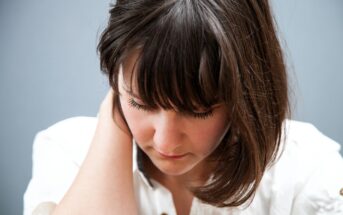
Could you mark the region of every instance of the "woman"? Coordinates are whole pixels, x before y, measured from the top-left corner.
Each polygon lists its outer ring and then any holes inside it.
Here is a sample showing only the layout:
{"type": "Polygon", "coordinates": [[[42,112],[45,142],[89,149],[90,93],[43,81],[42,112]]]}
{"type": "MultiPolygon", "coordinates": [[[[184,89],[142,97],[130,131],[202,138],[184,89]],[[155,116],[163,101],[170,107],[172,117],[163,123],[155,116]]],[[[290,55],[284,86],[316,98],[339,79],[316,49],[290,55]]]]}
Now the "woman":
{"type": "MultiPolygon", "coordinates": [[[[323,135],[310,125],[285,119],[290,117],[287,78],[283,59],[268,1],[190,0],[121,0],[111,8],[108,25],[101,37],[98,49],[100,54],[101,68],[108,77],[111,88],[101,106],[96,124],[90,147],[73,183],[65,186],[70,187],[60,200],[52,214],[277,214],[312,214],[322,212],[326,214],[341,214],[343,210],[343,200],[338,191],[343,186],[343,161],[339,153],[339,145],[323,135]],[[132,159],[132,150],[137,146],[137,167],[132,159]],[[337,165],[339,172],[328,170],[329,165],[337,165]],[[318,166],[313,155],[325,160],[318,166]],[[320,173],[324,170],[328,171],[322,177],[320,173]]],[[[74,125],[82,126],[80,120],[74,125]]]]}

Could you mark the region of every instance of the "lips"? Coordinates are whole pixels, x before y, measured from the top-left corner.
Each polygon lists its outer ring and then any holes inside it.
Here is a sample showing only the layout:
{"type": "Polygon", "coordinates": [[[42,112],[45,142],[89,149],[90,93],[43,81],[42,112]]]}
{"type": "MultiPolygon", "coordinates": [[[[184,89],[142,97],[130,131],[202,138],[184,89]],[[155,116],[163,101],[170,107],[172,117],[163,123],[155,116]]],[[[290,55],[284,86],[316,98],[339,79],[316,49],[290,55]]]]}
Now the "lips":
{"type": "Polygon", "coordinates": [[[156,151],[163,157],[173,159],[178,159],[183,157],[187,155],[187,153],[183,154],[169,155],[164,153],[157,150],[156,151]]]}

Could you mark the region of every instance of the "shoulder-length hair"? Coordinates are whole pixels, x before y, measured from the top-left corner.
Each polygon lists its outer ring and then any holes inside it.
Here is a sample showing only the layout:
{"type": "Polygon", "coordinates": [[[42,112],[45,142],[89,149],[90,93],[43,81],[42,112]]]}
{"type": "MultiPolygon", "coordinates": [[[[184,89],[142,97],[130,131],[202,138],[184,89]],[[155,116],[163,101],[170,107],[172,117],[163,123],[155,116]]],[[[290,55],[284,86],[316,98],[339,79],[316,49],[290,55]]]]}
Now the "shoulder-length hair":
{"type": "MultiPolygon", "coordinates": [[[[242,205],[253,196],[268,165],[275,161],[280,147],[284,120],[290,113],[286,70],[281,49],[276,33],[276,27],[267,0],[118,0],[111,9],[108,25],[102,34],[98,46],[100,56],[101,70],[108,76],[110,85],[118,97],[118,77],[119,67],[132,50],[139,48],[140,52],[131,82],[135,82],[141,101],[150,107],[175,108],[179,111],[190,111],[199,106],[207,108],[216,103],[223,102],[231,113],[230,118],[231,127],[211,157],[218,162],[212,176],[210,183],[200,187],[194,187],[190,189],[197,198],[209,204],[221,207],[229,207],[242,205]]],[[[117,98],[114,102],[114,108],[118,107],[117,98]]]]}

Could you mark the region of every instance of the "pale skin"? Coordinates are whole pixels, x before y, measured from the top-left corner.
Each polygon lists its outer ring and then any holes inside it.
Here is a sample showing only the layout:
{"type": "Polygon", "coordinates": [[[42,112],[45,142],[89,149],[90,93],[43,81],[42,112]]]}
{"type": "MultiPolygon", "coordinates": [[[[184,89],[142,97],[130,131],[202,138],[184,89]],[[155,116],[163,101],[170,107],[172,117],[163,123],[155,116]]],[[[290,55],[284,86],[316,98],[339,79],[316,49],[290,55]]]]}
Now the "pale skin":
{"type": "Polygon", "coordinates": [[[205,160],[218,145],[228,129],[229,122],[229,118],[227,110],[223,104],[217,104],[212,107],[212,114],[206,116],[207,110],[195,110],[196,113],[203,115],[207,117],[196,117],[191,114],[180,113],[174,110],[165,110],[160,108],[155,110],[145,110],[144,105],[137,95],[135,86],[132,86],[132,92],[130,92],[129,82],[131,73],[133,71],[138,52],[133,52],[127,59],[120,69],[119,80],[119,84],[120,100],[124,116],[135,140],[140,148],[147,154],[152,162],[148,164],[147,170],[150,176],[170,190],[173,196],[174,204],[179,215],[184,214],[189,214],[193,197],[192,193],[187,190],[187,186],[192,185],[203,185],[207,180],[212,168],[205,160]],[[177,159],[164,156],[162,155],[183,155],[181,158],[177,159]]]}
{"type": "Polygon", "coordinates": [[[82,215],[88,215],[100,214],[107,215],[120,214],[124,211],[128,214],[133,215],[138,214],[134,196],[132,166],[132,137],[118,127],[114,121],[111,113],[113,96],[113,91],[110,90],[103,101],[100,107],[97,126],[90,148],[77,176],[72,185],[54,211],[53,215],[65,214],[82,215]]]}
{"type": "MultiPolygon", "coordinates": [[[[88,153],[73,184],[54,211],[53,215],[64,214],[121,214],[124,210],[126,214],[139,214],[135,201],[133,186],[132,161],[132,138],[136,141],[139,147],[148,155],[152,162],[146,165],[147,170],[151,178],[157,181],[171,191],[175,207],[178,215],[186,215],[190,213],[193,195],[185,188],[190,185],[203,185],[208,178],[212,167],[206,162],[206,158],[215,150],[228,129],[229,117],[224,105],[219,104],[212,107],[211,114],[201,118],[171,110],[160,109],[147,111],[132,105],[132,101],[139,105],[143,105],[138,97],[132,97],[136,92],[129,93],[126,80],[128,71],[132,71],[137,56],[134,52],[120,67],[119,82],[120,101],[124,115],[129,127],[127,129],[121,118],[116,112],[115,122],[111,115],[113,96],[112,90],[110,90],[100,106],[97,128],[88,153]],[[176,158],[170,156],[181,156],[176,158]]],[[[205,114],[209,110],[194,110],[198,114],[205,114]]]]}

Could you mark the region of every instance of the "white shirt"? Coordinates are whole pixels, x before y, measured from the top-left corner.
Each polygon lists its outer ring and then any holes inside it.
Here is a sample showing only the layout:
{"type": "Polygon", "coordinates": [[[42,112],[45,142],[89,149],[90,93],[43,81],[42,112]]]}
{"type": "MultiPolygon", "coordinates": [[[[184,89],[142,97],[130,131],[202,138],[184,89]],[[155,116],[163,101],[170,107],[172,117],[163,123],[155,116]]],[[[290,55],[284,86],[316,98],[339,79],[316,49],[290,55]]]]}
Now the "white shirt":
{"type": "MultiPolygon", "coordinates": [[[[276,164],[266,171],[252,202],[248,207],[242,206],[233,209],[219,208],[204,204],[195,197],[192,203],[190,215],[219,215],[223,214],[230,215],[332,215],[343,215],[343,197],[340,192],[343,187],[343,158],[339,153],[340,145],[320,132],[312,124],[291,120],[286,120],[286,134],[285,149],[281,157],[276,164]]],[[[58,204],[72,183],[86,155],[96,128],[97,117],[74,117],[59,122],[42,131],[38,132],[35,138],[33,146],[33,164],[32,177],[24,194],[24,215],[30,215],[37,205],[43,202],[51,201],[58,204]]],[[[143,174],[137,167],[136,156],[134,156],[133,168],[135,193],[141,215],[159,215],[164,213],[170,215],[176,215],[171,192],[156,181],[151,179],[153,186],[152,188],[143,174]]]]}

